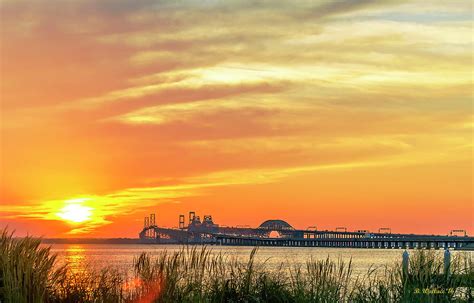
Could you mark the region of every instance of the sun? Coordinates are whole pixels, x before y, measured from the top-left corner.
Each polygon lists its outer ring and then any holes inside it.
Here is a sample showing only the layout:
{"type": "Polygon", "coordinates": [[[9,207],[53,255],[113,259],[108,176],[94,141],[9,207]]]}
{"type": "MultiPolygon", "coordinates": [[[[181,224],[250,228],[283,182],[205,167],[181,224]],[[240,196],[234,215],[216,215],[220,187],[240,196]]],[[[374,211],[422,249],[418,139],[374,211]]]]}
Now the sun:
{"type": "Polygon", "coordinates": [[[84,202],[83,201],[79,201],[75,200],[76,201],[72,201],[72,203],[65,206],[56,214],[61,218],[66,221],[77,223],[81,223],[90,220],[92,215],[92,208],[80,204],[80,202],[84,202]]]}

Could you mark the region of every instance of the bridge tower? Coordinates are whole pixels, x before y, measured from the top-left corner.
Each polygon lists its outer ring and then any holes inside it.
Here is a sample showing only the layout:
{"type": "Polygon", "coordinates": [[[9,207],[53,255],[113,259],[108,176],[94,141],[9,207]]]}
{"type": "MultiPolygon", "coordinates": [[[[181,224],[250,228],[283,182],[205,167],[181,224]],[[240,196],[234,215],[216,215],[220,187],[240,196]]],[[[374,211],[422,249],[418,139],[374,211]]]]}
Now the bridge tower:
{"type": "MultiPolygon", "coordinates": [[[[156,218],[155,213],[151,213],[150,216],[149,223],[150,227],[156,227],[156,218]]],[[[154,228],[150,228],[152,229],[149,229],[149,237],[152,238],[156,238],[156,233],[154,228]]]]}
{"type": "Polygon", "coordinates": [[[195,213],[194,211],[190,211],[189,214],[189,220],[188,225],[190,225],[193,221],[195,217],[195,213]]]}
{"type": "Polygon", "coordinates": [[[179,229],[185,229],[185,215],[181,214],[179,216],[179,229]]]}
{"type": "Polygon", "coordinates": [[[145,236],[148,237],[149,235],[149,229],[148,229],[150,225],[150,218],[147,216],[145,216],[144,219],[144,224],[145,236]]]}
{"type": "Polygon", "coordinates": [[[150,217],[146,216],[144,218],[144,229],[148,228],[149,226],[149,218],[150,217]]]}

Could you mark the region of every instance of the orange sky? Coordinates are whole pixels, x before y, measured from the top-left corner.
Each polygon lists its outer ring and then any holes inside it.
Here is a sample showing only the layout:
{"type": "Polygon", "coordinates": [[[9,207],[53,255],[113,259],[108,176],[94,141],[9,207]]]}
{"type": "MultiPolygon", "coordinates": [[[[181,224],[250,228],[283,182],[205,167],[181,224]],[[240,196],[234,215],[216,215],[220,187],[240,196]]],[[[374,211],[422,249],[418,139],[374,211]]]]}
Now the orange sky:
{"type": "Polygon", "coordinates": [[[21,235],[28,233],[53,237],[136,237],[143,223],[143,216],[155,211],[159,226],[177,226],[179,214],[192,210],[201,215],[212,214],[218,224],[256,226],[267,219],[280,218],[301,229],[314,224],[320,229],[346,228],[375,230],[388,226],[395,232],[447,233],[452,229],[465,229],[474,234],[473,169],[472,3],[468,1],[312,1],[290,2],[200,1],[50,0],[0,0],[1,11],[0,82],[1,98],[0,227],[7,225],[21,235]]]}

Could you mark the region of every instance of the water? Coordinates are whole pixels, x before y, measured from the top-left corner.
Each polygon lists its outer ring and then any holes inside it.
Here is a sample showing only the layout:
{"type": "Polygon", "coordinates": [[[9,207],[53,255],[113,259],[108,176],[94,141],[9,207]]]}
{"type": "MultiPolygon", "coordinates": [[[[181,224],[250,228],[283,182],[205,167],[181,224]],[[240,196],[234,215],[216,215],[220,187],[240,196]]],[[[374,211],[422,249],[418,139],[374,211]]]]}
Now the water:
{"type": "MultiPolygon", "coordinates": [[[[256,254],[256,261],[265,262],[265,267],[270,270],[275,270],[283,263],[293,266],[304,265],[308,259],[318,260],[325,259],[329,256],[331,260],[337,261],[339,258],[346,262],[352,259],[354,274],[365,274],[372,265],[379,268],[401,261],[403,250],[379,249],[319,248],[307,247],[303,248],[287,247],[261,247],[256,254]]],[[[80,271],[86,268],[97,268],[112,267],[129,272],[133,269],[133,259],[142,252],[146,252],[152,255],[156,255],[165,250],[170,252],[178,250],[182,247],[175,245],[151,245],[129,244],[52,244],[52,252],[58,254],[58,261],[62,263],[67,262],[73,271],[80,271]]],[[[252,247],[211,246],[212,253],[221,253],[247,261],[252,247]]],[[[443,254],[442,250],[436,253],[443,254]]]]}

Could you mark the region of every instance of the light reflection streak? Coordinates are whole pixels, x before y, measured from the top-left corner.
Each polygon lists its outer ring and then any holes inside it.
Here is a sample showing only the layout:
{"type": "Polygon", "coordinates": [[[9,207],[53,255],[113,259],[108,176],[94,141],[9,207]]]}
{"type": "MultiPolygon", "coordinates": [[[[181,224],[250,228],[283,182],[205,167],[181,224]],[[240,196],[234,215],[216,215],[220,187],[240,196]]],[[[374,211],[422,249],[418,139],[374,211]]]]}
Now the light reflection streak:
{"type": "Polygon", "coordinates": [[[65,250],[65,256],[64,258],[72,274],[77,274],[85,272],[87,267],[86,260],[86,251],[84,247],[80,245],[74,244],[70,244],[65,250]]]}

